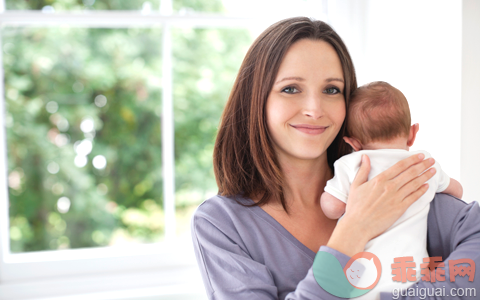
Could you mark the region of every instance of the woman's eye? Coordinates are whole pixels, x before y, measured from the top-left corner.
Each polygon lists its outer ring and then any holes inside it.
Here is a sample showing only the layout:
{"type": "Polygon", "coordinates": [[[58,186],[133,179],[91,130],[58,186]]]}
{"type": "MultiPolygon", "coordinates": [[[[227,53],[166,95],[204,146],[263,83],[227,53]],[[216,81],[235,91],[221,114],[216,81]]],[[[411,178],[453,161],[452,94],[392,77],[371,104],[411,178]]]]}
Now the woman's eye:
{"type": "Polygon", "coordinates": [[[337,94],[342,92],[337,88],[333,87],[332,87],[325,89],[325,93],[328,94],[337,94]]]}
{"type": "Polygon", "coordinates": [[[283,89],[282,92],[284,92],[288,94],[294,94],[299,92],[297,88],[293,87],[287,87],[283,89]]]}

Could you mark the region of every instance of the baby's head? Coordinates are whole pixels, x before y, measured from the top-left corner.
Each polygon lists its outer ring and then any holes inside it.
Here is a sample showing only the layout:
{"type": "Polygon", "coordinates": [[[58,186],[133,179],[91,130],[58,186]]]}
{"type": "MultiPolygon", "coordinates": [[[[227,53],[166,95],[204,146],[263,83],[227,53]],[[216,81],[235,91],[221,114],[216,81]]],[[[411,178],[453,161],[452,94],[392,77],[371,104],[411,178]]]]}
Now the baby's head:
{"type": "Polygon", "coordinates": [[[359,87],[352,95],[347,113],[347,133],[348,137],[344,137],[345,141],[350,144],[355,151],[363,150],[386,149],[403,149],[407,150],[413,144],[417,132],[419,128],[417,123],[411,126],[411,118],[408,103],[402,92],[385,82],[377,81],[359,87]]]}

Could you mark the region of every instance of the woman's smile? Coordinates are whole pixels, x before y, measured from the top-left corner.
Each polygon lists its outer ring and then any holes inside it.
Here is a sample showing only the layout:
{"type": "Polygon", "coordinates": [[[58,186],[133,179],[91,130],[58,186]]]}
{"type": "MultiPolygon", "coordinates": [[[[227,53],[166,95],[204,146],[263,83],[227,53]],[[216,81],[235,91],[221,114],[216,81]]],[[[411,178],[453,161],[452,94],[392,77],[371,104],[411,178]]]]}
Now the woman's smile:
{"type": "Polygon", "coordinates": [[[304,124],[295,124],[297,125],[288,124],[292,127],[302,132],[307,134],[314,135],[322,134],[329,126],[319,126],[304,124]]]}

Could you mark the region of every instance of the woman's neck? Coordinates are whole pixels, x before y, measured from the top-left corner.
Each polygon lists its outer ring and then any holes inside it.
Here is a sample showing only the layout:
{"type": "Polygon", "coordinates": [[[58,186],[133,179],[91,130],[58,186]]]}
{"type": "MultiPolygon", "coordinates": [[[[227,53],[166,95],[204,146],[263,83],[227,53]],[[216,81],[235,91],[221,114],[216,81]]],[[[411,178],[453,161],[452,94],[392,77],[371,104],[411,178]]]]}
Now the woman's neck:
{"type": "Polygon", "coordinates": [[[279,157],[279,162],[284,175],[285,184],[284,189],[286,203],[289,211],[296,212],[294,211],[303,212],[306,210],[316,209],[320,209],[320,197],[323,192],[327,181],[333,177],[333,174],[331,170],[328,166],[327,155],[325,154],[314,160],[308,160],[292,159],[284,157],[279,157]]]}

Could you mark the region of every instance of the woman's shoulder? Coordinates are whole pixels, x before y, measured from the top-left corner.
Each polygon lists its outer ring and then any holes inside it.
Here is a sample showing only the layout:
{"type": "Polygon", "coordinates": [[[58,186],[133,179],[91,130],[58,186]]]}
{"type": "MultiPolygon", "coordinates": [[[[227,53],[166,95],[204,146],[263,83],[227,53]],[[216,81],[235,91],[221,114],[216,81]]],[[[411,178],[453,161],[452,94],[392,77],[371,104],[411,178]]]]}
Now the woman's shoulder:
{"type": "Polygon", "coordinates": [[[459,214],[464,214],[476,206],[478,209],[478,202],[474,201],[470,203],[467,203],[464,201],[448,194],[441,193],[437,193],[432,201],[430,205],[430,215],[434,215],[438,218],[442,220],[448,219],[457,218],[459,214]]]}
{"type": "Polygon", "coordinates": [[[428,252],[437,256],[447,257],[453,250],[453,245],[459,245],[464,241],[473,237],[480,238],[480,205],[475,201],[467,203],[462,200],[447,194],[437,193],[431,203],[428,218],[428,252]]]}
{"type": "Polygon", "coordinates": [[[240,195],[232,196],[227,196],[215,195],[203,201],[197,208],[194,213],[194,216],[199,217],[203,217],[209,219],[213,217],[219,216],[232,213],[244,213],[244,209],[249,209],[245,205],[253,204],[254,202],[248,198],[244,198],[240,195]]]}
{"type": "Polygon", "coordinates": [[[474,201],[468,204],[464,201],[448,194],[441,193],[437,193],[431,203],[428,219],[429,219],[429,224],[443,231],[451,229],[454,224],[464,223],[466,217],[475,218],[480,218],[480,208],[478,202],[474,201]]]}
{"type": "Polygon", "coordinates": [[[258,232],[261,229],[258,224],[264,225],[255,211],[255,207],[246,207],[241,204],[252,205],[254,201],[240,196],[230,197],[216,195],[204,201],[198,206],[191,219],[191,231],[194,242],[197,247],[209,245],[217,245],[214,247],[229,248],[239,247],[243,253],[250,253],[256,246],[253,240],[257,238],[258,232]]]}
{"type": "Polygon", "coordinates": [[[226,230],[235,229],[240,229],[237,227],[242,227],[249,223],[254,216],[253,211],[254,207],[245,206],[254,204],[253,200],[240,196],[240,195],[228,197],[228,196],[215,195],[202,202],[197,208],[194,213],[191,221],[194,226],[199,223],[207,222],[219,229],[221,228],[226,230]]]}

